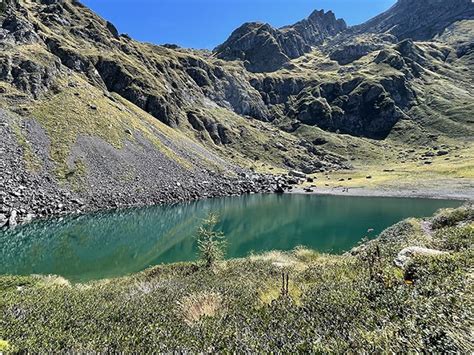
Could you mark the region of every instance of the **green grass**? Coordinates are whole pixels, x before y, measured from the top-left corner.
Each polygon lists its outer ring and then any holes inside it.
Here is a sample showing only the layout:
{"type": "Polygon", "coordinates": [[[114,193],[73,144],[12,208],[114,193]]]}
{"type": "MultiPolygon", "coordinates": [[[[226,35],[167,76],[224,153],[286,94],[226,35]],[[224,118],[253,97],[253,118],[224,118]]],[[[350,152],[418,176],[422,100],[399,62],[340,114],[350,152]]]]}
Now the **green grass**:
{"type": "Polygon", "coordinates": [[[351,254],[339,256],[324,255],[302,248],[289,252],[275,252],[222,262],[216,268],[210,269],[187,263],[158,266],[132,276],[83,284],[71,284],[60,278],[0,276],[1,339],[16,351],[43,352],[73,351],[84,352],[102,351],[149,352],[185,351],[190,352],[265,352],[273,351],[286,352],[452,352],[469,353],[474,351],[474,344],[471,337],[473,310],[469,305],[474,299],[471,277],[474,235],[472,206],[443,211],[433,218],[433,233],[425,234],[419,220],[413,219],[402,222],[386,230],[379,239],[363,244],[351,254]],[[413,245],[436,248],[450,253],[435,257],[415,257],[410,264],[410,278],[393,264],[393,259],[401,249],[413,245]],[[281,297],[281,271],[289,272],[289,296],[281,297]]]}
{"type": "Polygon", "coordinates": [[[221,108],[209,108],[199,112],[206,117],[223,125],[226,129],[226,133],[230,139],[230,143],[223,145],[216,145],[207,132],[188,131],[190,135],[193,135],[197,141],[200,141],[208,148],[218,152],[222,156],[232,161],[240,166],[253,169],[260,172],[274,172],[272,173],[284,172],[283,166],[285,160],[298,160],[294,158],[301,154],[296,144],[297,140],[295,137],[278,129],[271,124],[252,119],[242,117],[228,110],[221,108]],[[288,148],[283,150],[277,146],[278,143],[288,148]]]}
{"type": "Polygon", "coordinates": [[[95,89],[82,82],[73,90],[62,90],[47,99],[35,104],[32,110],[33,117],[38,120],[47,133],[51,141],[50,157],[56,164],[56,175],[64,180],[70,171],[68,164],[71,149],[79,135],[94,136],[102,138],[116,148],[120,149],[126,136],[124,123],[121,119],[124,115],[118,108],[110,104],[106,98],[95,89]]]}
{"type": "Polygon", "coordinates": [[[162,142],[160,135],[174,142],[185,142],[186,138],[120,97],[116,94],[112,100],[105,96],[101,91],[85,82],[77,74],[67,78],[61,78],[59,82],[60,91],[50,95],[41,100],[34,103],[31,108],[32,115],[43,127],[51,141],[50,157],[56,163],[56,176],[63,180],[78,168],[69,166],[68,162],[72,148],[80,135],[97,137],[102,139],[117,149],[121,149],[126,140],[134,141],[133,136],[126,131],[140,132],[161,152],[184,167],[191,170],[192,164],[184,159],[162,142]],[[68,81],[75,82],[74,88],[64,88],[68,85],[68,81]]]}
{"type": "Polygon", "coordinates": [[[23,153],[23,156],[26,168],[32,173],[37,172],[42,169],[42,163],[40,159],[35,155],[31,146],[31,145],[26,138],[19,125],[19,122],[13,122],[12,127],[11,127],[19,145],[22,149],[23,153]]]}
{"type": "MultiPolygon", "coordinates": [[[[448,190],[468,184],[474,179],[474,147],[471,143],[457,150],[453,150],[448,156],[437,156],[431,158],[432,163],[428,165],[418,158],[429,149],[418,150],[408,154],[406,159],[397,158],[393,156],[393,151],[388,153],[384,158],[379,158],[378,162],[367,160],[354,160],[354,169],[327,173],[321,173],[312,175],[315,181],[316,186],[323,188],[345,187],[350,188],[370,188],[375,189],[386,188],[394,190],[407,190],[420,187],[433,190],[437,188],[445,188],[449,186],[448,190]]],[[[398,152],[404,152],[401,148],[398,152]]],[[[312,185],[312,182],[305,185],[312,185]]]]}

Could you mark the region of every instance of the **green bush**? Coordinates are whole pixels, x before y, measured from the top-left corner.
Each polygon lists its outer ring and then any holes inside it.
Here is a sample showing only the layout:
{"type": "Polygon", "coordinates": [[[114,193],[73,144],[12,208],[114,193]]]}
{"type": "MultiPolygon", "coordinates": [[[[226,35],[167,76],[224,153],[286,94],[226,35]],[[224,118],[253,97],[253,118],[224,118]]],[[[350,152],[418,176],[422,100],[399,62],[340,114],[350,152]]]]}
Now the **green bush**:
{"type": "Polygon", "coordinates": [[[441,229],[436,232],[435,237],[437,239],[440,241],[440,248],[446,250],[450,250],[458,252],[464,250],[474,247],[474,228],[473,224],[456,227],[450,227],[441,229]]]}
{"type": "Polygon", "coordinates": [[[443,210],[437,215],[433,218],[432,225],[434,229],[441,229],[441,228],[454,226],[458,223],[462,221],[472,221],[474,218],[474,209],[468,206],[469,207],[463,207],[456,209],[452,210],[452,209],[443,210]]]}

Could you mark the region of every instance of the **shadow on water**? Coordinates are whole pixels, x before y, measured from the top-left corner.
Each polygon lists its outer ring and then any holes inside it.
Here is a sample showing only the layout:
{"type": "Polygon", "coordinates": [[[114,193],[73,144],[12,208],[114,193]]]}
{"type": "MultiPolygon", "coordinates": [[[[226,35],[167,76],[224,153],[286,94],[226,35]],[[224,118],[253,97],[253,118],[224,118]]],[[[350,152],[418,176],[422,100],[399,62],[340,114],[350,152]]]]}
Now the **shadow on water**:
{"type": "Polygon", "coordinates": [[[59,220],[41,221],[10,231],[0,232],[0,273],[17,274],[57,274],[75,281],[84,281],[119,276],[139,271],[156,264],[196,260],[196,244],[193,235],[204,217],[210,212],[218,212],[221,218],[219,228],[225,232],[229,243],[227,253],[228,258],[247,256],[250,251],[260,252],[271,250],[289,250],[301,244],[322,252],[340,253],[353,247],[366,235],[368,229],[374,229],[373,237],[392,224],[410,216],[419,217],[432,215],[439,208],[460,206],[460,201],[393,198],[352,197],[305,195],[252,195],[247,196],[207,200],[170,206],[164,206],[70,217],[59,220]]]}

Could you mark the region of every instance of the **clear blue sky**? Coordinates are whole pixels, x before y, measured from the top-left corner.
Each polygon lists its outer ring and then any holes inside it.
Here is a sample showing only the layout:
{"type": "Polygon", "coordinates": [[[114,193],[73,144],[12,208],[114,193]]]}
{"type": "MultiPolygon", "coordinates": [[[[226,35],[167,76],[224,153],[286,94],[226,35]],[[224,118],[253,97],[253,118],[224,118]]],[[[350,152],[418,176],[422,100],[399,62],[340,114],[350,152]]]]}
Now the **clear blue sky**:
{"type": "Polygon", "coordinates": [[[267,22],[277,27],[293,23],[308,16],[315,9],[333,10],[338,18],[344,18],[349,25],[359,24],[387,9],[394,4],[397,0],[80,0],[91,8],[102,17],[114,23],[121,33],[127,33],[135,39],[158,44],[174,43],[184,47],[211,49],[225,40],[233,30],[245,22],[256,21],[267,22]]]}

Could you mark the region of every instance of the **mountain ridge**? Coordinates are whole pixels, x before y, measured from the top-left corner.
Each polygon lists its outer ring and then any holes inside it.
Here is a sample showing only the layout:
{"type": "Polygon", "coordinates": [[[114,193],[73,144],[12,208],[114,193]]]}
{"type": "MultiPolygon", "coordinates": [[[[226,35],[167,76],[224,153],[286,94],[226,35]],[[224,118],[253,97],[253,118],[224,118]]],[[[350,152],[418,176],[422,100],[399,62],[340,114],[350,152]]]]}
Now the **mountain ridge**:
{"type": "Polygon", "coordinates": [[[343,19],[337,19],[332,11],[316,10],[306,19],[291,25],[277,29],[268,24],[260,24],[266,29],[262,32],[255,33],[255,26],[259,23],[246,23],[233,32],[228,39],[214,50],[214,54],[219,58],[227,60],[242,60],[248,70],[256,72],[270,72],[280,69],[291,60],[310,52],[312,47],[320,45],[327,39],[336,35],[351,35],[365,33],[392,35],[398,40],[410,39],[415,40],[428,40],[442,33],[448,26],[457,21],[465,19],[474,18],[474,3],[469,0],[452,0],[448,1],[432,0],[399,0],[390,9],[360,25],[348,27],[343,19]],[[288,37],[281,33],[282,29],[289,32],[288,37]],[[268,62],[269,56],[273,60],[268,62]]]}
{"type": "Polygon", "coordinates": [[[448,26],[457,21],[470,18],[474,18],[474,3],[469,0],[453,0],[449,1],[431,0],[399,0],[390,9],[370,20],[353,28],[357,32],[383,32],[393,34],[400,40],[409,38],[415,40],[428,40],[442,33],[448,26]]]}

